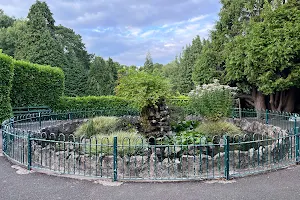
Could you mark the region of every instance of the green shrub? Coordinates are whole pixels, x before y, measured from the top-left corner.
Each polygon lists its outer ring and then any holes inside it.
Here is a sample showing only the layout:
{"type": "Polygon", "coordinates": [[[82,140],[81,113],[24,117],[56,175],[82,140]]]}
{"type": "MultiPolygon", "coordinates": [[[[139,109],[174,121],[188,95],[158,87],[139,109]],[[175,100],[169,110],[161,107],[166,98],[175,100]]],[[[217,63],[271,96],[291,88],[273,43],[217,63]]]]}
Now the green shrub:
{"type": "Polygon", "coordinates": [[[170,96],[171,88],[170,84],[165,78],[144,72],[131,71],[126,75],[122,76],[119,80],[119,84],[116,88],[116,92],[117,96],[123,97],[132,100],[134,105],[140,110],[150,106],[156,106],[161,100],[165,100],[170,96]]]}
{"type": "Polygon", "coordinates": [[[107,135],[100,134],[96,135],[97,142],[98,146],[96,148],[96,141],[94,138],[91,143],[92,145],[88,145],[86,146],[86,150],[88,153],[91,149],[91,153],[99,155],[101,153],[105,155],[112,155],[113,153],[113,146],[114,137],[117,137],[118,148],[117,149],[118,155],[122,156],[122,157],[126,155],[130,156],[133,155],[142,155],[144,151],[148,146],[145,138],[141,135],[136,132],[117,131],[107,135]]]}
{"type": "Polygon", "coordinates": [[[199,125],[195,130],[195,131],[203,134],[206,136],[222,136],[226,134],[227,135],[232,136],[237,135],[241,135],[242,133],[242,132],[238,127],[231,123],[224,121],[208,121],[199,125]]]}
{"type": "Polygon", "coordinates": [[[28,62],[22,61],[14,61],[14,75],[11,96],[12,102],[12,106],[16,107],[23,106],[35,106],[42,105],[53,106],[57,104],[60,98],[63,94],[64,88],[64,73],[60,68],[40,65],[34,64],[28,62]]]}
{"type": "Polygon", "coordinates": [[[178,123],[177,123],[172,126],[172,131],[177,132],[175,133],[180,133],[180,132],[192,130],[196,128],[199,124],[201,122],[195,121],[182,121],[178,123]]]}
{"type": "Polygon", "coordinates": [[[91,119],[87,122],[83,124],[76,130],[75,135],[78,136],[84,136],[88,138],[90,137],[98,134],[107,135],[111,133],[116,131],[118,119],[117,117],[108,117],[100,116],[102,117],[98,117],[91,119]]]}
{"type": "Polygon", "coordinates": [[[10,95],[12,85],[13,73],[14,73],[13,62],[12,58],[0,52],[0,122],[1,122],[6,119],[8,119],[11,115],[12,111],[10,95]]]}
{"type": "Polygon", "coordinates": [[[131,101],[124,98],[113,96],[86,96],[84,97],[61,97],[59,102],[55,107],[54,109],[60,111],[82,110],[112,110],[110,111],[116,110],[120,110],[120,115],[135,114],[137,113],[137,109],[134,108],[131,101]]]}
{"type": "Polygon", "coordinates": [[[187,110],[190,109],[190,98],[187,96],[180,95],[182,96],[173,97],[169,98],[167,104],[168,102],[168,105],[176,106],[187,109],[187,110]]]}
{"type": "Polygon", "coordinates": [[[234,95],[237,88],[230,87],[225,85],[221,85],[218,80],[214,80],[214,83],[210,84],[206,84],[201,86],[197,86],[195,90],[193,90],[189,93],[191,106],[195,113],[201,115],[206,118],[210,120],[218,120],[224,117],[227,117],[231,115],[234,101],[234,95]]]}

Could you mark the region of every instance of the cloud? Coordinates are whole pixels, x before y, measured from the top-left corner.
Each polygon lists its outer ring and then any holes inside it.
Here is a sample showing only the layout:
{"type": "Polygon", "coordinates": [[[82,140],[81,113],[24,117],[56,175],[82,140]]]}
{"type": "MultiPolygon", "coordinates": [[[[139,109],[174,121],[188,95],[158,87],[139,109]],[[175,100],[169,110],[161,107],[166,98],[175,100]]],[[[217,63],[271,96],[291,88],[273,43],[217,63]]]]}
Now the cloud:
{"type": "MultiPolygon", "coordinates": [[[[214,24],[218,17],[217,14],[220,8],[219,0],[142,0],[71,0],[48,0],[46,1],[54,15],[57,24],[61,24],[74,30],[81,35],[89,52],[106,58],[111,57],[115,60],[123,64],[132,65],[143,65],[147,51],[151,52],[154,62],[166,63],[172,60],[175,56],[181,52],[183,46],[191,42],[194,37],[198,35],[203,38],[207,37],[214,24]]],[[[0,7],[8,14],[18,17],[26,17],[31,4],[36,0],[1,0],[0,7]]]]}

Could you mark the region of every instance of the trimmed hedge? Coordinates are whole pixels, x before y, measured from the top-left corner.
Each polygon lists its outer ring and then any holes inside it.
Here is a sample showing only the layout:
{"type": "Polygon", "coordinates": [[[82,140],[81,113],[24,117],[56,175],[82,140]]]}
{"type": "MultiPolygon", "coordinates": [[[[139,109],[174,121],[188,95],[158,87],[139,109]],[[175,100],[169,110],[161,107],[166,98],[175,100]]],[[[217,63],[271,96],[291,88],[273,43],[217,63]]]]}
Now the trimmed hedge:
{"type": "Polygon", "coordinates": [[[23,61],[14,61],[14,75],[11,95],[12,103],[12,107],[29,106],[39,106],[44,105],[53,107],[58,103],[59,99],[63,94],[64,88],[64,73],[60,68],[40,65],[27,62],[23,61]]]}
{"type": "Polygon", "coordinates": [[[13,65],[13,59],[10,57],[4,54],[0,53],[0,122],[2,123],[3,120],[8,119],[11,115],[12,111],[10,95],[14,70],[13,65]]]}
{"type": "Polygon", "coordinates": [[[59,102],[56,107],[55,105],[55,110],[60,111],[84,110],[103,110],[107,109],[112,110],[125,110],[132,111],[136,112],[138,110],[133,106],[132,101],[131,101],[121,97],[113,96],[87,96],[83,97],[61,97],[59,102]]]}

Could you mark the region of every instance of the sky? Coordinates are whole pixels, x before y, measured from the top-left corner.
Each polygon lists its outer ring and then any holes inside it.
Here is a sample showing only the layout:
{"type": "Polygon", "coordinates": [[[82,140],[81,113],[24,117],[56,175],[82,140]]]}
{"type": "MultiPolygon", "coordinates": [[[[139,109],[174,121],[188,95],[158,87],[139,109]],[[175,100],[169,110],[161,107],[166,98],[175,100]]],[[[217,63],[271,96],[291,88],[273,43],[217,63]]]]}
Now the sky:
{"type": "MultiPolygon", "coordinates": [[[[218,0],[46,0],[56,22],[56,25],[62,24],[62,25],[73,29],[76,33],[81,35],[84,42],[89,53],[93,53],[107,59],[110,57],[115,61],[127,65],[143,65],[147,52],[150,52],[154,63],[160,63],[165,64],[171,61],[181,52],[183,47],[190,43],[197,34],[202,38],[207,38],[215,23],[218,19],[218,13],[221,6],[218,0]]],[[[0,0],[0,7],[7,15],[19,18],[25,18],[31,5],[36,1],[34,0],[0,0]]]]}

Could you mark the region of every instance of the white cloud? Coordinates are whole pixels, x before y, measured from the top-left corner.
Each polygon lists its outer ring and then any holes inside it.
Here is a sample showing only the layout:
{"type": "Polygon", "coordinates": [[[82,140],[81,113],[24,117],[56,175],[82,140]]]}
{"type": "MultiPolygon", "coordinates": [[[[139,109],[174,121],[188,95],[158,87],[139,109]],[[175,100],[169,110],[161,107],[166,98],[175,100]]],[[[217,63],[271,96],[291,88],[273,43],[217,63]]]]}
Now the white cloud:
{"type": "Polygon", "coordinates": [[[173,47],[177,45],[173,43],[172,43],[168,43],[163,45],[166,47],[173,47]]]}
{"type": "MultiPolygon", "coordinates": [[[[205,38],[209,35],[209,30],[213,29],[213,25],[220,7],[219,0],[148,0],[139,1],[135,0],[91,0],[87,1],[79,0],[45,0],[49,6],[54,15],[56,22],[75,30],[75,32],[81,34],[84,42],[89,52],[106,58],[111,57],[122,64],[133,65],[142,65],[148,50],[151,52],[154,62],[166,63],[172,60],[178,54],[182,51],[182,47],[191,42],[196,35],[200,35],[201,38],[205,38]]],[[[30,6],[36,0],[0,0],[0,8],[4,10],[7,14],[19,17],[26,17],[30,6]]]]}
{"type": "Polygon", "coordinates": [[[201,16],[194,17],[190,19],[189,18],[189,22],[194,22],[202,20],[209,16],[210,15],[199,15],[201,16]]]}

